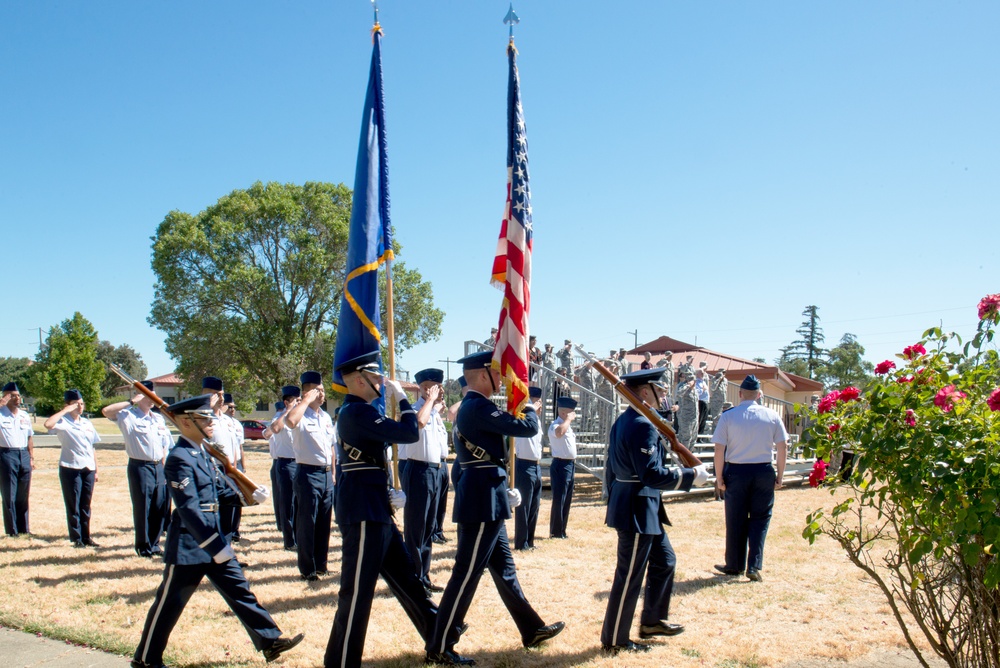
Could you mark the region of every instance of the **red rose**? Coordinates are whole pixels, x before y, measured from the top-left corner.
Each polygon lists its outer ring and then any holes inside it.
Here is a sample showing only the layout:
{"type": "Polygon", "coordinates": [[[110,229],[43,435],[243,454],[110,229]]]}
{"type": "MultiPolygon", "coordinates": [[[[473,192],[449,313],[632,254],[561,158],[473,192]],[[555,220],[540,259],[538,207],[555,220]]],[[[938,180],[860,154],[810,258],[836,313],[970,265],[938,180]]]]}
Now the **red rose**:
{"type": "Polygon", "coordinates": [[[875,368],[875,373],[879,375],[883,375],[888,373],[891,369],[896,368],[896,364],[893,361],[885,360],[877,365],[875,368]]]}
{"type": "Polygon", "coordinates": [[[817,413],[822,414],[830,412],[836,404],[840,394],[838,391],[833,391],[822,398],[817,407],[817,413]]]}
{"type": "Polygon", "coordinates": [[[905,422],[908,426],[912,427],[916,425],[915,415],[913,409],[907,409],[905,416],[905,422]]]}
{"type": "Polygon", "coordinates": [[[940,408],[945,413],[950,412],[953,408],[956,402],[964,399],[967,395],[963,392],[957,390],[954,385],[949,385],[940,389],[933,400],[934,404],[940,408]]]}
{"type": "Polygon", "coordinates": [[[911,374],[910,376],[903,376],[896,379],[896,383],[902,384],[912,382],[914,378],[911,374]]]}
{"type": "Polygon", "coordinates": [[[1000,387],[991,393],[987,400],[987,403],[991,411],[1000,411],[1000,387]]]}
{"type": "Polygon", "coordinates": [[[836,423],[829,426],[829,432],[831,435],[836,432],[840,430],[841,426],[842,425],[836,423]]]}
{"type": "Polygon", "coordinates": [[[860,392],[858,388],[853,386],[849,386],[841,390],[838,399],[839,401],[846,402],[856,400],[860,397],[860,392]]]}
{"type": "Polygon", "coordinates": [[[808,480],[810,486],[816,488],[825,479],[828,466],[826,462],[821,459],[817,459],[812,470],[809,475],[808,480]]]}
{"type": "Polygon", "coordinates": [[[922,344],[913,344],[915,345],[908,346],[904,348],[903,353],[904,356],[909,359],[913,359],[918,356],[926,354],[926,350],[922,344]]]}
{"type": "Polygon", "coordinates": [[[996,316],[1000,307],[1000,293],[986,295],[978,304],[978,313],[980,320],[996,316]]]}

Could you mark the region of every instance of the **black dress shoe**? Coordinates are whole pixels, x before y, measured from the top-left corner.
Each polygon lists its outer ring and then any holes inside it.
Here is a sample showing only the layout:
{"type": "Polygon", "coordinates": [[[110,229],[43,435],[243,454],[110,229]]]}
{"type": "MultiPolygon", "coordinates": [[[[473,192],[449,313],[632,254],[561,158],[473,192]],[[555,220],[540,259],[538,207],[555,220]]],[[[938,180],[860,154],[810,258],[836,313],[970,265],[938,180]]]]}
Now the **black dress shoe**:
{"type": "Polygon", "coordinates": [[[718,564],[714,566],[715,570],[722,574],[727,575],[734,576],[738,576],[743,574],[742,570],[728,568],[725,564],[718,564]]]}
{"type": "Polygon", "coordinates": [[[443,544],[447,543],[447,539],[442,535],[436,535],[431,538],[432,543],[439,544],[443,544]]]}
{"type": "Polygon", "coordinates": [[[442,587],[433,583],[428,584],[424,587],[431,592],[439,593],[444,591],[444,587],[442,587]]]}
{"type": "Polygon", "coordinates": [[[537,647],[543,642],[559,634],[565,627],[565,623],[560,621],[543,627],[537,630],[532,637],[523,639],[523,643],[524,647],[529,648],[537,647]]]}
{"type": "Polygon", "coordinates": [[[82,542],[87,546],[90,547],[99,547],[99,544],[92,540],[92,539],[88,539],[82,542]]]}
{"type": "Polygon", "coordinates": [[[158,663],[147,663],[137,659],[133,659],[130,663],[130,668],[167,668],[166,664],[158,663]]]}
{"type": "Polygon", "coordinates": [[[275,640],[270,647],[263,650],[263,655],[267,663],[275,661],[284,653],[290,650],[303,641],[305,635],[301,633],[291,638],[282,636],[275,640]]]}
{"type": "Polygon", "coordinates": [[[320,580],[318,573],[314,572],[307,575],[301,575],[299,576],[301,580],[312,582],[320,580]]]}
{"type": "Polygon", "coordinates": [[[651,649],[649,645],[638,643],[630,640],[624,645],[602,645],[602,650],[605,654],[616,655],[622,652],[640,653],[645,652],[649,652],[651,649]]]}
{"type": "Polygon", "coordinates": [[[475,665],[475,660],[458,654],[452,650],[446,650],[443,652],[427,652],[425,659],[425,663],[440,665],[475,665]]]}
{"type": "Polygon", "coordinates": [[[647,639],[656,636],[676,636],[684,631],[683,625],[662,621],[651,625],[647,625],[641,624],[639,628],[639,635],[641,639],[647,639]]]}
{"type": "Polygon", "coordinates": [[[760,582],[764,581],[759,571],[755,569],[747,569],[746,574],[747,578],[751,581],[760,582]]]}
{"type": "Polygon", "coordinates": [[[72,541],[71,545],[75,548],[81,548],[85,547],[85,543],[82,541],[72,541]]]}

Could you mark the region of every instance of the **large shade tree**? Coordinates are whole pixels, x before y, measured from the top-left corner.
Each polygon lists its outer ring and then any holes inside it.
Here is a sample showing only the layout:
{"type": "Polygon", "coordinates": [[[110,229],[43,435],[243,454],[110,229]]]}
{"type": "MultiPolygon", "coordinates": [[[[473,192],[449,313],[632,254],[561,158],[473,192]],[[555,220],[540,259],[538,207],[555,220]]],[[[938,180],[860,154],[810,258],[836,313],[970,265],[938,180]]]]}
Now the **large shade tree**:
{"type": "Polygon", "coordinates": [[[78,389],[88,404],[97,405],[101,397],[101,383],[105,377],[106,369],[98,359],[98,336],[93,324],[77,311],[72,317],[51,328],[43,348],[36,356],[36,364],[31,367],[31,379],[28,392],[37,398],[39,409],[44,412],[63,407],[63,393],[68,389],[78,389]]]}
{"type": "MultiPolygon", "coordinates": [[[[352,193],[345,185],[313,182],[302,185],[257,182],[246,190],[236,190],[196,215],[174,210],[161,222],[152,241],[152,266],[156,276],[155,295],[148,322],[167,333],[167,351],[178,363],[178,371],[193,392],[203,374],[219,376],[234,393],[240,407],[274,395],[280,386],[296,380],[304,369],[315,369],[330,373],[344,276],[352,193]]],[[[393,265],[396,351],[439,336],[443,313],[434,306],[431,286],[419,273],[397,260],[393,265]]]]}

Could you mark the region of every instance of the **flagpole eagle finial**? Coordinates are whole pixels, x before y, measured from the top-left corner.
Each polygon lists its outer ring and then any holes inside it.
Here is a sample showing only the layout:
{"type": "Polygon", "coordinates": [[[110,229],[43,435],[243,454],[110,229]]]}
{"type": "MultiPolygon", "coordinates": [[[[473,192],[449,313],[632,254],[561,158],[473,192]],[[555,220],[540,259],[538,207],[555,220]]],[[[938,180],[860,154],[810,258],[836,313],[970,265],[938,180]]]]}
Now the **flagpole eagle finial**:
{"type": "Polygon", "coordinates": [[[511,1],[509,8],[509,10],[505,17],[503,21],[504,24],[509,25],[509,36],[512,41],[513,39],[513,29],[514,25],[519,23],[519,18],[515,12],[511,1]]]}

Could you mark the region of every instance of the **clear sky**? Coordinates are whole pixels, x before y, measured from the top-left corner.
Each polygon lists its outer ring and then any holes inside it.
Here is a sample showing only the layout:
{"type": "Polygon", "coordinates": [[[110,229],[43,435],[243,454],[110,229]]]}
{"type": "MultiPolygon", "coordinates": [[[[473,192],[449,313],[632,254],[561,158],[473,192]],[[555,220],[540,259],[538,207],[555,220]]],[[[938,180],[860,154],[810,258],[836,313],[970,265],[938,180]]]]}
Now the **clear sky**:
{"type": "MultiPolygon", "coordinates": [[[[515,3],[522,21],[515,31],[529,144],[535,238],[531,326],[542,343],[572,338],[599,352],[664,334],[735,355],[773,359],[795,336],[804,306],[818,304],[828,346],[852,331],[876,362],[902,349],[930,324],[971,333],[979,297],[1000,290],[1000,91],[999,4],[991,0],[944,3],[921,1],[716,2],[548,0],[515,3]]],[[[370,51],[371,6],[369,0],[94,2],[73,0],[0,4],[0,258],[8,294],[0,328],[0,355],[31,356],[37,351],[39,332],[81,311],[112,344],[129,343],[140,351],[154,375],[173,370],[160,333],[146,324],[153,288],[149,238],[169,210],[197,213],[229,192],[258,180],[301,183],[314,180],[352,183],[370,51]]],[[[506,0],[381,1],[393,224],[403,260],[432,282],[436,304],[446,312],[442,338],[404,353],[400,365],[413,371],[461,356],[464,339],[484,340],[498,317],[501,295],[488,281],[505,196],[506,0]]]]}

